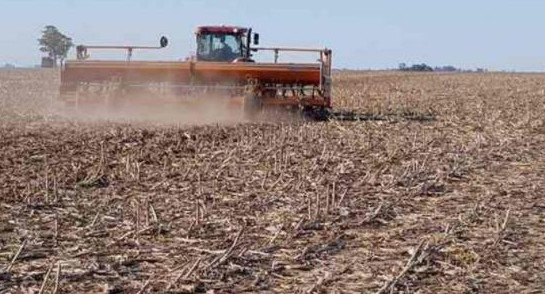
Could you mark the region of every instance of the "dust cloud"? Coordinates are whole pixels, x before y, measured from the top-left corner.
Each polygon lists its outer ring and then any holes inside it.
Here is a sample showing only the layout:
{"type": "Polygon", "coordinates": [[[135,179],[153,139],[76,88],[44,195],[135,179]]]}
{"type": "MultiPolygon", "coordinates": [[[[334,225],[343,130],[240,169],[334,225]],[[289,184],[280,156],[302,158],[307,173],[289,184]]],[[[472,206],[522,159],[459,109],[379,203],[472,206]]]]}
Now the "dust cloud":
{"type": "Polygon", "coordinates": [[[242,97],[233,97],[225,95],[201,95],[191,96],[159,95],[133,95],[126,97],[118,97],[110,98],[108,103],[105,99],[96,99],[95,103],[81,103],[77,105],[63,106],[59,108],[58,114],[69,119],[85,122],[106,122],[129,123],[162,124],[171,125],[204,125],[215,124],[230,125],[247,122],[296,122],[301,120],[300,116],[295,113],[280,109],[261,111],[250,116],[244,112],[243,101],[242,97]]]}
{"type": "Polygon", "coordinates": [[[156,95],[147,97],[137,96],[110,99],[110,103],[102,101],[98,103],[82,103],[77,105],[61,106],[59,114],[68,118],[80,121],[90,122],[103,121],[125,123],[181,124],[186,125],[219,124],[234,124],[247,121],[243,111],[242,101],[237,98],[216,96],[207,96],[201,95],[193,97],[185,97],[181,98],[161,96],[156,95]]]}

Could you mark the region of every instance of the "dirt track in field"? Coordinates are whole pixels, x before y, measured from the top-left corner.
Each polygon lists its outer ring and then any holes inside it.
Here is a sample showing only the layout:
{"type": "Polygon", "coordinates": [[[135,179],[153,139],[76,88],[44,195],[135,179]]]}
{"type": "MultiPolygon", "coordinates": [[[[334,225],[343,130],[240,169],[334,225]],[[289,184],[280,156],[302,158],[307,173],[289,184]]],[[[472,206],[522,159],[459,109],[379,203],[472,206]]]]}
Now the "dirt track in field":
{"type": "Polygon", "coordinates": [[[335,107],[370,114],[388,114],[390,121],[307,123],[237,123],[189,126],[138,121],[78,120],[56,115],[57,73],[53,71],[0,71],[0,293],[37,292],[43,285],[45,293],[92,293],[232,293],[236,292],[309,293],[541,293],[545,286],[545,242],[544,153],[545,75],[341,73],[335,76],[335,107]],[[403,119],[406,114],[434,115],[435,121],[420,122],[403,119]]]}

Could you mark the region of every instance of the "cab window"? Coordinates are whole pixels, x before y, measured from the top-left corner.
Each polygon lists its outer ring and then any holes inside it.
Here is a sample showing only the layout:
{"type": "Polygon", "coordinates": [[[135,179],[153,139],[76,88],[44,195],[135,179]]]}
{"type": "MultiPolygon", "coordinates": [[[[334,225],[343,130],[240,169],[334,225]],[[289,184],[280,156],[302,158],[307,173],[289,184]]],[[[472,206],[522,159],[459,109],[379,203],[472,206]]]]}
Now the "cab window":
{"type": "Polygon", "coordinates": [[[220,34],[200,34],[197,38],[198,49],[197,52],[197,56],[199,60],[208,61],[229,62],[241,56],[242,44],[241,36],[220,34]]]}

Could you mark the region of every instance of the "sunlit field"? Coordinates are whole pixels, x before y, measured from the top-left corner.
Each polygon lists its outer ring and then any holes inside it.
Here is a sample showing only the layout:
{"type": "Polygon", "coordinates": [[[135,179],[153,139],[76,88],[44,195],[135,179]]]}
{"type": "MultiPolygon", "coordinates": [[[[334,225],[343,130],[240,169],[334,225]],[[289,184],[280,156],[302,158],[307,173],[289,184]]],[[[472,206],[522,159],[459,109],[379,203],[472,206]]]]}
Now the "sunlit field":
{"type": "Polygon", "coordinates": [[[59,73],[53,70],[1,70],[0,75],[0,293],[43,293],[230,293],[253,292],[282,293],[538,293],[545,283],[545,197],[545,75],[519,74],[418,74],[386,72],[338,72],[334,79],[334,108],[352,111],[370,118],[364,121],[294,122],[242,122],[191,124],[105,118],[81,119],[86,114],[70,113],[57,104],[59,73]]]}

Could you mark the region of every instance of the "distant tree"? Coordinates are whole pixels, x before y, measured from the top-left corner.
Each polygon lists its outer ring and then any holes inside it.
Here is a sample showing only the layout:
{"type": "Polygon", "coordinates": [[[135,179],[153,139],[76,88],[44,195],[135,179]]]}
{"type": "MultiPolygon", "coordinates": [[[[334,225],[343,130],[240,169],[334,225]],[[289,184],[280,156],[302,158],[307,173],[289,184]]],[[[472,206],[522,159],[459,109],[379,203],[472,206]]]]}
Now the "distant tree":
{"type": "Polygon", "coordinates": [[[424,63],[420,64],[413,64],[412,66],[408,67],[407,67],[405,63],[401,63],[399,66],[399,70],[401,71],[405,71],[424,72],[433,72],[434,70],[432,67],[424,63]]]}
{"type": "Polygon", "coordinates": [[[54,26],[49,25],[44,28],[42,32],[42,37],[38,40],[40,47],[40,51],[47,53],[48,57],[52,59],[55,67],[56,67],[59,60],[61,67],[69,51],[74,45],[71,38],[68,37],[63,34],[54,26]]]}
{"type": "Polygon", "coordinates": [[[5,63],[3,67],[8,69],[12,69],[15,68],[15,65],[14,65],[10,63],[5,63]]]}
{"type": "Polygon", "coordinates": [[[450,65],[448,65],[446,66],[437,67],[436,66],[435,71],[442,72],[455,72],[460,70],[455,67],[450,65]]]}
{"type": "Polygon", "coordinates": [[[431,72],[434,71],[432,67],[424,63],[420,64],[417,64],[412,66],[411,69],[413,71],[427,72],[431,72]]]}

